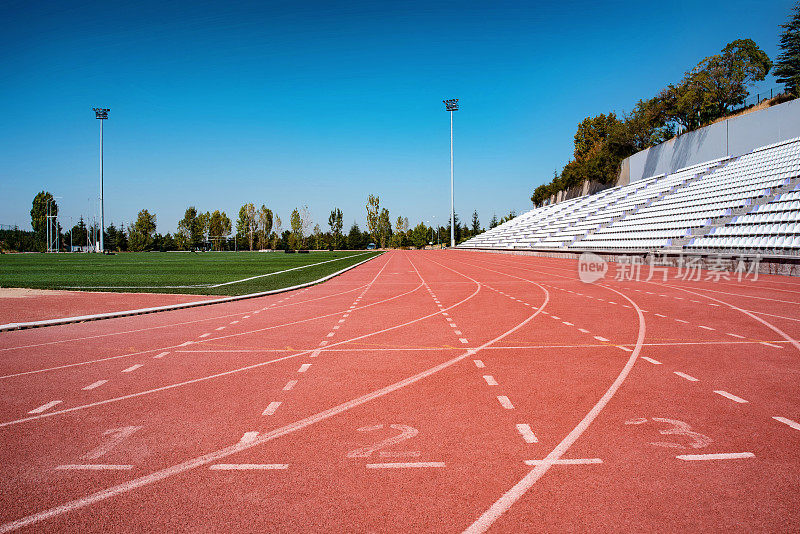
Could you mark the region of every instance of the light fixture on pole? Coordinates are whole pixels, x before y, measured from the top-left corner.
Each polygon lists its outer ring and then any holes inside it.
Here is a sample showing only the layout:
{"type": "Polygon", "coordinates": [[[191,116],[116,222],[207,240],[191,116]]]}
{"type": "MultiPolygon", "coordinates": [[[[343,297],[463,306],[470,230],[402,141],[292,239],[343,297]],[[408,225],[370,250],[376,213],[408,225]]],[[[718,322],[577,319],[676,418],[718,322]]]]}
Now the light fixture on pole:
{"type": "Polygon", "coordinates": [[[100,171],[101,183],[100,200],[101,206],[100,229],[99,233],[100,241],[100,247],[99,245],[100,252],[104,252],[104,241],[103,237],[104,233],[104,214],[103,191],[103,121],[107,119],[110,108],[92,108],[96,115],[96,119],[100,120],[100,171]]]}
{"type": "Polygon", "coordinates": [[[453,112],[458,110],[458,99],[442,100],[446,107],[446,111],[450,113],[450,161],[451,209],[451,247],[455,247],[454,218],[454,204],[453,181],[453,112]]]}

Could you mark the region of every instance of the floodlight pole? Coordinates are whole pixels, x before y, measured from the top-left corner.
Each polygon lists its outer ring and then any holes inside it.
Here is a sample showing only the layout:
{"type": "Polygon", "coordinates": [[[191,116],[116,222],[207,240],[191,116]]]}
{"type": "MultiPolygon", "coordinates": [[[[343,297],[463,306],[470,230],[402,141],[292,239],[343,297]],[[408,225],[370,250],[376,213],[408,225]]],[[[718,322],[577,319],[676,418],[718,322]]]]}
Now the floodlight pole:
{"type": "Polygon", "coordinates": [[[100,167],[101,189],[100,194],[101,208],[100,229],[99,233],[100,241],[100,253],[104,252],[104,216],[103,183],[103,121],[107,119],[110,108],[92,108],[96,115],[96,119],[100,120],[100,167]]]}
{"type": "Polygon", "coordinates": [[[451,247],[455,247],[454,208],[453,172],[453,112],[458,110],[458,99],[451,99],[442,101],[446,106],[446,111],[450,112],[450,168],[451,202],[451,247]]]}

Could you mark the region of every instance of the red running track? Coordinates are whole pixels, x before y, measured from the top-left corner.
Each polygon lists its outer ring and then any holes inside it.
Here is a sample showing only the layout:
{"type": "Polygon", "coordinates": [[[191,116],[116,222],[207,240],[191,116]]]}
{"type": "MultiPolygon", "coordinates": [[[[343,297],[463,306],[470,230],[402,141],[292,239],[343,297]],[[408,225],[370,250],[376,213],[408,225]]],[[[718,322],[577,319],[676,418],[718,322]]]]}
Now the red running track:
{"type": "Polygon", "coordinates": [[[800,524],[800,396],[796,385],[800,364],[800,282],[769,276],[748,284],[673,281],[580,283],[574,262],[463,251],[389,252],[322,285],[282,295],[180,311],[0,334],[0,531],[426,531],[430,532],[796,530],[800,524]]]}

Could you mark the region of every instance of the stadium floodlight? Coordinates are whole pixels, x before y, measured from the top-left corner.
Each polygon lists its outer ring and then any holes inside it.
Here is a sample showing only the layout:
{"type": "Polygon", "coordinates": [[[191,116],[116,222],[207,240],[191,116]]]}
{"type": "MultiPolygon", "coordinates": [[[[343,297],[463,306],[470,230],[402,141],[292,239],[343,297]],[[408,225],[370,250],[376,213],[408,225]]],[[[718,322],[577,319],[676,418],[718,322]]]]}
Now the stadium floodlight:
{"type": "Polygon", "coordinates": [[[100,229],[100,252],[104,252],[104,213],[103,190],[103,121],[107,119],[110,108],[92,108],[96,115],[96,119],[100,120],[100,176],[101,180],[100,201],[101,206],[100,229]]]}
{"type": "Polygon", "coordinates": [[[454,220],[454,204],[453,181],[453,112],[458,110],[458,99],[448,99],[443,101],[446,107],[446,111],[450,113],[450,152],[451,202],[451,247],[455,247],[454,220]]]}

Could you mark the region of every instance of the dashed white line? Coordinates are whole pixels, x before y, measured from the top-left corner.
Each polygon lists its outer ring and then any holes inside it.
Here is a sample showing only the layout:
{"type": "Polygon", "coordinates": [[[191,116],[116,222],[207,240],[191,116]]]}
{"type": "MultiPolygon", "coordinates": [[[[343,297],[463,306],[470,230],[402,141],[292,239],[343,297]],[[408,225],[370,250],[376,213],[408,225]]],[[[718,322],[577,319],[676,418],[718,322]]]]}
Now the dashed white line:
{"type": "Polygon", "coordinates": [[[57,470],[129,470],[134,469],[132,465],[99,464],[98,464],[68,464],[64,465],[60,465],[55,468],[57,470]]]}
{"type": "Polygon", "coordinates": [[[562,321],[562,323],[568,326],[574,326],[574,324],[570,322],[566,321],[562,321]]]}
{"type": "Polygon", "coordinates": [[[608,342],[609,340],[601,336],[592,336],[597,340],[603,342],[608,342]]]}
{"type": "Polygon", "coordinates": [[[702,325],[698,325],[697,324],[698,328],[700,328],[712,331],[715,330],[714,328],[702,325]]]}
{"type": "Polygon", "coordinates": [[[585,334],[591,333],[587,330],[582,328],[578,328],[579,331],[585,334]]]}
{"type": "Polygon", "coordinates": [[[507,396],[497,396],[497,398],[502,407],[506,409],[513,409],[514,407],[513,405],[507,396]]]}
{"type": "Polygon", "coordinates": [[[497,382],[492,375],[483,375],[484,380],[486,381],[487,385],[492,386],[497,386],[498,384],[497,382]]]}
{"type": "Polygon", "coordinates": [[[726,333],[726,335],[741,339],[743,339],[746,337],[733,333],[726,333]]]}
{"type": "Polygon", "coordinates": [[[315,358],[316,357],[321,353],[321,349],[315,349],[310,355],[311,358],[315,358]]]}
{"type": "Polygon", "coordinates": [[[99,380],[89,385],[82,388],[81,389],[85,391],[94,389],[108,382],[108,380],[99,380]]]}
{"type": "Polygon", "coordinates": [[[281,401],[272,401],[262,413],[262,415],[268,415],[266,416],[272,415],[276,412],[278,408],[281,404],[281,401]]]}
{"type": "Polygon", "coordinates": [[[462,337],[463,338],[459,338],[459,341],[464,344],[468,344],[468,340],[467,339],[462,337]]]}
{"type": "Polygon", "coordinates": [[[334,336],[334,334],[335,333],[332,332],[328,333],[326,337],[328,337],[329,338],[334,336]]]}
{"type": "Polygon", "coordinates": [[[529,424],[516,424],[517,429],[526,443],[537,443],[538,439],[537,438],[531,429],[529,424]]]}
{"type": "Polygon", "coordinates": [[[748,403],[748,401],[742,398],[732,394],[723,390],[714,390],[714,393],[718,394],[735,402],[740,403],[748,403]]]}
{"type": "Polygon", "coordinates": [[[121,371],[121,372],[125,373],[129,373],[134,371],[143,366],[143,364],[135,364],[121,371]]]}
{"type": "Polygon", "coordinates": [[[724,453],[702,454],[689,454],[676,456],[676,458],[687,461],[716,460],[740,459],[752,458],[756,456],[751,452],[743,452],[739,453],[724,453]]]}
{"type": "Polygon", "coordinates": [[[527,465],[532,465],[534,466],[543,464],[546,462],[553,465],[573,465],[596,464],[600,464],[604,462],[599,458],[590,458],[568,459],[562,459],[564,458],[549,462],[545,460],[526,460],[523,462],[527,465]]]}
{"type": "Polygon", "coordinates": [[[762,341],[760,344],[771,347],[776,348],[782,348],[781,346],[777,345],[762,341]]]}
{"type": "Polygon", "coordinates": [[[183,343],[177,346],[181,347],[186,346],[193,344],[193,342],[192,341],[188,341],[183,343]]]}
{"type": "Polygon", "coordinates": [[[229,323],[230,325],[234,325],[240,322],[238,320],[234,320],[229,323]]]}
{"type": "Polygon", "coordinates": [[[690,375],[683,373],[679,371],[674,371],[674,374],[685,379],[689,381],[696,382],[700,380],[690,375]]]}
{"type": "Polygon", "coordinates": [[[288,464],[214,464],[209,466],[209,470],[281,470],[285,470],[289,468],[288,464]]]}
{"type": "Polygon", "coordinates": [[[209,334],[211,333],[205,333],[198,336],[201,338],[205,338],[211,335],[209,334]]]}
{"type": "Polygon", "coordinates": [[[43,405],[28,412],[30,414],[36,414],[41,413],[61,403],[61,400],[55,400],[47,403],[43,405]]]}
{"type": "Polygon", "coordinates": [[[311,364],[309,363],[305,363],[301,365],[297,372],[300,373],[304,373],[310,368],[311,364]]]}
{"type": "Polygon", "coordinates": [[[661,362],[648,357],[642,357],[640,358],[651,363],[652,364],[656,365],[660,365],[662,364],[661,362]]]}
{"type": "Polygon", "coordinates": [[[413,468],[445,468],[445,462],[398,462],[396,463],[386,463],[366,464],[366,468],[370,469],[413,468]]]}
{"type": "Polygon", "coordinates": [[[298,382],[298,380],[291,380],[287,382],[287,384],[283,387],[283,391],[288,391],[292,389],[298,382]]]}
{"type": "Polygon", "coordinates": [[[225,326],[221,326],[217,328],[216,327],[215,331],[220,331],[225,329],[226,328],[225,326]]]}
{"type": "Polygon", "coordinates": [[[240,443],[248,443],[254,441],[257,437],[259,433],[258,431],[248,431],[250,432],[245,432],[239,442],[240,443]]]}
{"type": "Polygon", "coordinates": [[[473,360],[474,363],[477,368],[484,368],[485,366],[484,362],[481,361],[483,360],[473,360]]]}
{"type": "Polygon", "coordinates": [[[153,356],[154,359],[159,359],[169,354],[169,352],[162,352],[158,354],[153,356]]]}
{"type": "Polygon", "coordinates": [[[800,423],[783,417],[777,416],[772,416],[773,419],[785,424],[794,429],[800,431],[800,423]]]}
{"type": "Polygon", "coordinates": [[[680,322],[686,324],[687,324],[690,322],[682,319],[676,318],[675,321],[680,322]]]}

